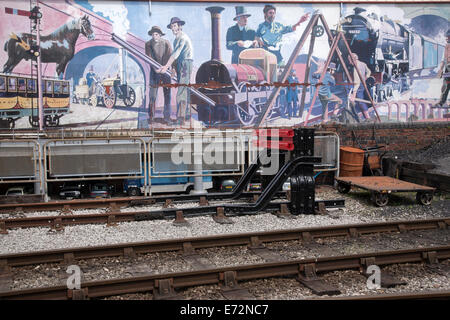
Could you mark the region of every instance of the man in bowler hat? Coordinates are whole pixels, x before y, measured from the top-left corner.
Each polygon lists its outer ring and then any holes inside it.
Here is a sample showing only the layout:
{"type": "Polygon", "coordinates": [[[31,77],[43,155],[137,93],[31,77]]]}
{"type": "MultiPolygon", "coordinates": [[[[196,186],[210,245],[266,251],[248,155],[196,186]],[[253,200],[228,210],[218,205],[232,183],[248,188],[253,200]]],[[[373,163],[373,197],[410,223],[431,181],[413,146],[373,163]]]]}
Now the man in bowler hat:
{"type": "Polygon", "coordinates": [[[176,98],[177,102],[177,124],[182,126],[184,124],[185,120],[190,118],[190,90],[188,86],[189,85],[193,66],[193,47],[190,39],[182,30],[182,26],[186,23],[177,17],[172,17],[167,28],[172,30],[175,37],[173,44],[173,51],[167,62],[157,71],[160,73],[165,73],[172,64],[176,61],[177,80],[178,84],[183,85],[177,88],[177,94],[176,98]]]}
{"type": "MultiPolygon", "coordinates": [[[[169,59],[172,52],[170,42],[161,37],[165,35],[162,31],[160,27],[154,25],[148,33],[153,38],[145,43],[145,53],[150,57],[161,65],[165,65],[169,59]]],[[[171,77],[166,74],[162,74],[151,68],[150,79],[150,94],[149,117],[149,121],[152,121],[155,114],[155,105],[160,84],[171,84],[171,77]]],[[[171,120],[171,108],[170,104],[171,102],[170,87],[163,87],[164,99],[164,119],[167,124],[170,124],[171,120]]]]}
{"type": "Polygon", "coordinates": [[[255,46],[257,43],[255,39],[255,31],[247,27],[247,20],[251,15],[247,13],[245,7],[241,6],[235,6],[236,15],[233,20],[237,22],[234,26],[230,27],[227,31],[226,38],[226,46],[228,50],[232,50],[232,57],[231,64],[238,64],[238,60],[240,52],[247,48],[251,46],[255,46]]]}

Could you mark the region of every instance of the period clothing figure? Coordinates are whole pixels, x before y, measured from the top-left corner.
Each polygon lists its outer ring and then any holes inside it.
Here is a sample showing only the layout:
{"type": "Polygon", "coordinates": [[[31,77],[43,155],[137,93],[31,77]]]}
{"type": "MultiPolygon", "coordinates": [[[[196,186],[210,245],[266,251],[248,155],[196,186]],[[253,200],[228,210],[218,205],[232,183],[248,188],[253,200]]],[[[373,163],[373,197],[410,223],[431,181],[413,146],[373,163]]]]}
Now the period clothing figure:
{"type": "MultiPolygon", "coordinates": [[[[158,26],[153,26],[151,30],[147,33],[153,38],[145,44],[145,53],[150,57],[161,65],[165,65],[169,59],[172,53],[170,42],[161,37],[165,35],[158,26]]],[[[151,68],[150,79],[150,86],[151,84],[150,93],[149,119],[152,120],[155,115],[155,105],[160,84],[171,84],[171,77],[168,75],[159,73],[153,68],[151,68]]],[[[164,119],[166,123],[170,123],[171,109],[171,102],[170,87],[163,87],[164,99],[164,119]]]]}
{"type": "Polygon", "coordinates": [[[176,61],[177,81],[180,86],[177,89],[177,94],[176,98],[177,102],[177,125],[183,125],[185,120],[190,119],[190,91],[189,87],[191,74],[192,74],[193,62],[193,47],[190,39],[182,30],[182,26],[186,23],[177,17],[172,17],[167,28],[171,29],[175,37],[173,44],[173,51],[166,64],[157,71],[164,74],[172,64],[176,61]]]}
{"type": "Polygon", "coordinates": [[[232,57],[231,64],[238,64],[238,60],[240,52],[256,44],[255,37],[255,31],[247,27],[247,18],[252,15],[248,14],[243,6],[236,6],[236,15],[233,20],[238,22],[234,26],[230,27],[227,31],[226,38],[226,46],[228,50],[232,50],[232,57]]]}

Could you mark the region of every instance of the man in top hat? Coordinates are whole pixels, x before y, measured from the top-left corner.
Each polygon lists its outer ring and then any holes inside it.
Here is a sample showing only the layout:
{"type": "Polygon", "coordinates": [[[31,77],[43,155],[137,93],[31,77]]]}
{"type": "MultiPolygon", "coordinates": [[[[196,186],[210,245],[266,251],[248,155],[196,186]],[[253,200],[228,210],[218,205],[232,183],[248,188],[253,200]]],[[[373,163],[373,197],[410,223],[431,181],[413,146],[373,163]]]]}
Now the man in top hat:
{"type": "Polygon", "coordinates": [[[177,102],[177,125],[183,125],[185,120],[190,118],[190,92],[189,87],[193,64],[193,47],[190,39],[182,30],[182,26],[186,23],[177,17],[172,17],[167,28],[171,29],[175,37],[173,44],[173,51],[165,65],[164,65],[157,71],[160,73],[165,73],[172,64],[176,61],[177,80],[178,84],[184,85],[177,88],[177,94],[176,98],[177,102]]]}
{"type": "Polygon", "coordinates": [[[281,42],[283,34],[289,33],[295,31],[298,26],[303,22],[307,20],[309,13],[307,13],[301,17],[297,23],[291,26],[285,26],[279,22],[275,22],[276,8],[272,5],[265,5],[264,9],[263,9],[265,21],[259,25],[256,34],[256,39],[258,42],[259,46],[276,55],[278,64],[282,63],[281,48],[281,42]]]}
{"type": "MultiPolygon", "coordinates": [[[[172,52],[170,42],[161,37],[165,35],[162,31],[160,27],[154,25],[148,33],[153,38],[145,43],[145,53],[150,57],[161,65],[165,65],[169,59],[172,52]]],[[[150,86],[151,84],[150,93],[149,118],[151,122],[155,114],[155,105],[160,84],[171,84],[171,79],[170,75],[158,73],[151,67],[150,80],[150,86]]],[[[167,124],[170,124],[171,108],[170,104],[171,102],[170,87],[163,87],[164,99],[164,119],[167,124]]]]}
{"type": "MultiPolygon", "coordinates": [[[[339,109],[343,102],[339,97],[331,93],[331,87],[336,85],[335,79],[333,75],[336,69],[335,63],[331,62],[328,67],[321,84],[319,87],[318,97],[321,102],[322,106],[322,121],[325,122],[328,120],[328,102],[337,102],[338,105],[335,108],[335,113],[339,109]]],[[[324,68],[319,67],[316,72],[311,76],[316,79],[320,79],[320,76],[324,68]]]]}
{"type": "Polygon", "coordinates": [[[86,82],[88,86],[89,90],[89,96],[91,96],[94,90],[93,82],[94,84],[94,78],[96,75],[93,68],[93,65],[90,65],[90,67],[89,71],[86,75],[86,82]]]}
{"type": "Polygon", "coordinates": [[[439,67],[438,76],[440,79],[443,75],[444,73],[444,69],[447,74],[444,78],[442,87],[441,91],[441,95],[439,103],[434,106],[436,108],[442,108],[445,104],[447,100],[448,95],[450,88],[450,76],[447,75],[450,71],[450,29],[448,29],[446,34],[447,40],[447,42],[443,58],[439,67]]]}
{"type": "Polygon", "coordinates": [[[236,15],[233,20],[238,22],[234,26],[230,27],[227,31],[226,38],[226,46],[228,50],[232,50],[232,57],[231,64],[238,64],[238,60],[240,52],[249,47],[258,45],[255,39],[255,31],[247,27],[247,20],[251,15],[247,13],[245,7],[241,6],[235,6],[236,15]]]}

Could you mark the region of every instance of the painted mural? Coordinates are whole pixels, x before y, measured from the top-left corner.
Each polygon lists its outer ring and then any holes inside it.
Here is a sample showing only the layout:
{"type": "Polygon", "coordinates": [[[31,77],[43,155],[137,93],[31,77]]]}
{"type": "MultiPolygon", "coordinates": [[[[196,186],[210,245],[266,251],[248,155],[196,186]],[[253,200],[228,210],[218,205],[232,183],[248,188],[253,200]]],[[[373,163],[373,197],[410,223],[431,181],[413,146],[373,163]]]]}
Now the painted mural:
{"type": "Polygon", "coordinates": [[[26,15],[32,9],[28,0],[0,2],[0,125],[4,128],[30,128],[39,126],[37,70],[38,54],[41,61],[44,127],[98,129],[115,128],[138,129],[163,129],[181,127],[211,127],[224,128],[311,125],[328,122],[351,123],[385,121],[449,121],[447,101],[450,75],[450,4],[362,4],[344,3],[338,4],[302,3],[294,4],[195,2],[119,1],[39,1],[40,43],[38,47],[34,20],[26,15]]]}

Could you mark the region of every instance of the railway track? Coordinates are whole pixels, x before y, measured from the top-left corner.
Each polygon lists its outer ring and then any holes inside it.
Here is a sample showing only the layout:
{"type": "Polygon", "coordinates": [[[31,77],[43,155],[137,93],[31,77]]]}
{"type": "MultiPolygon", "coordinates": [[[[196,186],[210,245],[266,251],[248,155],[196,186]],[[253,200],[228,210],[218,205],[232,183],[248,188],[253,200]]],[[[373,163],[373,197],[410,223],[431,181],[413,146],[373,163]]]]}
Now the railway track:
{"type": "Polygon", "coordinates": [[[216,285],[222,285],[222,294],[228,299],[238,300],[251,299],[252,295],[245,289],[239,286],[239,282],[264,278],[283,277],[297,277],[302,284],[322,294],[337,294],[335,290],[318,278],[317,273],[353,269],[365,270],[369,265],[385,266],[393,264],[406,263],[436,262],[450,258],[450,245],[447,246],[378,252],[374,252],[351,255],[287,260],[273,262],[232,266],[220,268],[209,268],[184,272],[177,272],[99,281],[93,281],[82,283],[81,289],[69,289],[64,285],[49,287],[0,292],[0,299],[4,300],[11,299],[57,299],[61,300],[95,298],[131,293],[151,291],[155,299],[168,299],[177,297],[175,289],[211,284],[216,285]]]}
{"type": "MultiPolygon", "coordinates": [[[[12,212],[28,212],[60,210],[69,211],[75,209],[109,208],[115,209],[121,207],[131,206],[148,205],[160,203],[167,204],[179,202],[197,201],[202,204],[210,200],[222,199],[227,196],[226,193],[210,193],[203,195],[171,195],[163,196],[141,197],[121,197],[106,199],[88,199],[62,200],[46,202],[24,203],[14,203],[0,204],[0,214],[4,214],[12,212]]],[[[262,192],[253,192],[242,192],[239,198],[246,199],[252,199],[259,196],[262,192]]],[[[276,195],[279,197],[285,197],[286,193],[284,192],[280,192],[276,195]]]]}
{"type": "Polygon", "coordinates": [[[425,230],[447,229],[450,224],[450,218],[436,218],[431,219],[355,224],[308,228],[302,228],[251,233],[218,235],[202,237],[174,239],[117,244],[111,245],[86,247],[61,249],[0,255],[0,265],[7,268],[46,263],[55,263],[62,262],[69,264],[81,259],[125,256],[126,257],[134,257],[138,254],[157,253],[172,251],[187,251],[192,252],[198,249],[217,247],[236,246],[241,245],[255,247],[262,247],[264,243],[283,241],[300,240],[308,242],[318,239],[334,237],[356,237],[369,234],[402,232],[425,230]]]}
{"type": "Polygon", "coordinates": [[[368,300],[427,300],[431,299],[435,300],[440,299],[450,300],[450,290],[430,290],[432,291],[411,292],[407,292],[387,294],[368,295],[354,296],[346,296],[331,298],[321,298],[316,300],[355,300],[359,301],[368,300]]]}
{"type": "MultiPolygon", "coordinates": [[[[214,217],[217,222],[222,223],[228,223],[227,217],[231,216],[257,214],[259,212],[254,210],[251,204],[237,205],[225,204],[214,206],[205,206],[185,208],[168,208],[160,210],[151,211],[131,212],[110,211],[106,213],[95,214],[73,215],[43,216],[20,218],[0,219],[0,233],[6,234],[8,229],[19,228],[44,227],[49,227],[56,230],[61,230],[66,226],[85,224],[105,223],[109,225],[113,225],[120,222],[125,222],[151,220],[162,219],[175,219],[176,222],[183,222],[185,217],[192,217],[210,215],[214,217]]],[[[279,202],[269,202],[263,209],[264,212],[278,212],[281,214],[289,214],[289,201],[283,201],[279,202]]],[[[321,203],[325,207],[344,207],[345,202],[342,198],[338,200],[324,200],[316,201],[316,210],[320,209],[321,203]]]]}

